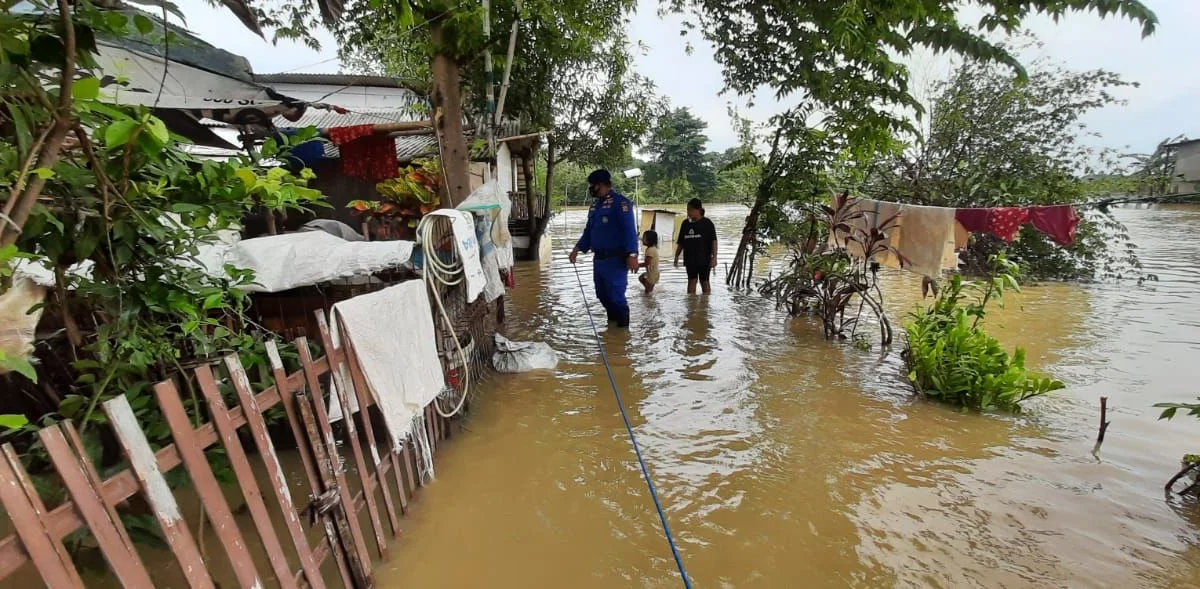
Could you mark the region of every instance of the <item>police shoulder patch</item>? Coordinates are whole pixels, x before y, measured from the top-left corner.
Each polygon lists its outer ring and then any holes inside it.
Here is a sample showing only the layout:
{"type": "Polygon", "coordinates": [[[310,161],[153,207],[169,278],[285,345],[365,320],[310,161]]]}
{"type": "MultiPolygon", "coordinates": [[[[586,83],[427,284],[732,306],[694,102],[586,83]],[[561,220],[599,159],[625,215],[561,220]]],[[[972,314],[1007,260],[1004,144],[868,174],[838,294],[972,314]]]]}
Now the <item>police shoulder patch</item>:
{"type": "Polygon", "coordinates": [[[630,211],[630,207],[629,202],[626,200],[621,202],[621,211],[624,212],[628,212],[630,211]]]}

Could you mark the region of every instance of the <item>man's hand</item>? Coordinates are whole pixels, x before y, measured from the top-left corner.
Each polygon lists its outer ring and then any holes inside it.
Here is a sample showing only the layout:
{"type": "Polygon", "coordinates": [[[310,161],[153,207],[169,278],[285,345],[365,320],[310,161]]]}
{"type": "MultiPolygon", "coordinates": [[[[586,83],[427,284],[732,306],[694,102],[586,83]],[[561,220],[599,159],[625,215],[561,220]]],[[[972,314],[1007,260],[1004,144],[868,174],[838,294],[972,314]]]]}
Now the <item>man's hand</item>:
{"type": "Polygon", "coordinates": [[[634,274],[637,274],[639,266],[637,256],[627,256],[627,267],[630,272],[634,274]]]}
{"type": "Polygon", "coordinates": [[[674,266],[675,268],[679,268],[680,266],[680,262],[678,257],[677,256],[674,260],[674,266]]]}
{"type": "Polygon", "coordinates": [[[718,266],[718,260],[716,256],[714,255],[711,259],[711,268],[715,270],[718,266]]]}
{"type": "Polygon", "coordinates": [[[568,257],[571,264],[576,264],[577,259],[579,252],[578,248],[573,248],[568,257]]]}

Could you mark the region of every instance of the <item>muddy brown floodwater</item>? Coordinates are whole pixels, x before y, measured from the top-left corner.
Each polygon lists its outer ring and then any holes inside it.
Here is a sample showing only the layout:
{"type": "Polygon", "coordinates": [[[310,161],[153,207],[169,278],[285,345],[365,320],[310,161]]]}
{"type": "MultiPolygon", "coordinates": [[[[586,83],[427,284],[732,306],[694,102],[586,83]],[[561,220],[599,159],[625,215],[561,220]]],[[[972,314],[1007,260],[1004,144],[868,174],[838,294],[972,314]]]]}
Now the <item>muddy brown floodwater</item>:
{"type": "MultiPolygon", "coordinates": [[[[962,413],[914,398],[902,379],[898,350],[886,356],[823,340],[817,322],[786,317],[761,298],[718,288],[709,298],[687,298],[682,271],[664,267],[660,291],[648,298],[630,289],[633,329],[601,335],[695,587],[1200,587],[1200,520],[1194,508],[1164,500],[1162,487],[1184,452],[1200,450],[1200,424],[1191,418],[1159,423],[1152,403],[1200,396],[1200,321],[1195,308],[1200,290],[1200,209],[1119,210],[1156,284],[1054,285],[1030,288],[989,319],[989,326],[1006,344],[1026,347],[1030,366],[1066,381],[1068,389],[1032,403],[1021,417],[962,413]],[[1091,456],[1101,395],[1109,397],[1111,425],[1099,461],[1091,456]]],[[[584,215],[573,210],[553,223],[556,251],[550,267],[520,266],[511,302],[509,336],[546,341],[562,355],[557,371],[494,378],[486,384],[467,424],[470,432],[449,442],[433,483],[410,514],[401,546],[376,574],[381,587],[677,587],[680,582],[596,351],[575,276],[560,247],[577,236],[584,215]]],[[[890,312],[900,318],[918,301],[919,281],[898,272],[886,278],[890,312]]],[[[745,208],[711,207],[721,238],[722,269],[730,260],[745,208]]],[[[590,268],[580,263],[593,312],[602,312],[590,291],[590,268]]]]}

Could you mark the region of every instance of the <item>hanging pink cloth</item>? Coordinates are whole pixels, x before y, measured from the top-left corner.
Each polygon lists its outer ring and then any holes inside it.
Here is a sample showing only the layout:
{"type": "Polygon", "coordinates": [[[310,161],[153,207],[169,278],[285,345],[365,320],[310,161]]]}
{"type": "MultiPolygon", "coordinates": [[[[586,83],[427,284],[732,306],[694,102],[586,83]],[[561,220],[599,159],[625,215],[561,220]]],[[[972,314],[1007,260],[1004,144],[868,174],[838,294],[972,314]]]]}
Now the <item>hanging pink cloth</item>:
{"type": "Polygon", "coordinates": [[[1062,246],[1069,246],[1074,243],[1080,218],[1073,206],[1066,205],[1032,207],[1028,209],[1029,219],[1033,226],[1048,236],[1056,243],[1062,246]]]}

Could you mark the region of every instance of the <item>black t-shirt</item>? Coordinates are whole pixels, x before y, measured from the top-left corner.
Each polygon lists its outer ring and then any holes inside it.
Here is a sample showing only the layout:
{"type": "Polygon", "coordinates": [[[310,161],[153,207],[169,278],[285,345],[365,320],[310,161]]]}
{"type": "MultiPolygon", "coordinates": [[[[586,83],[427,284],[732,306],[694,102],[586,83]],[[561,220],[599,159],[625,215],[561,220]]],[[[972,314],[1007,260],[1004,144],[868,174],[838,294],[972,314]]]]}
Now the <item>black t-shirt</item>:
{"type": "Polygon", "coordinates": [[[710,267],[714,244],[717,238],[715,227],[711,220],[705,217],[695,222],[685,219],[681,225],[677,242],[682,247],[685,266],[690,267],[710,267]]]}

